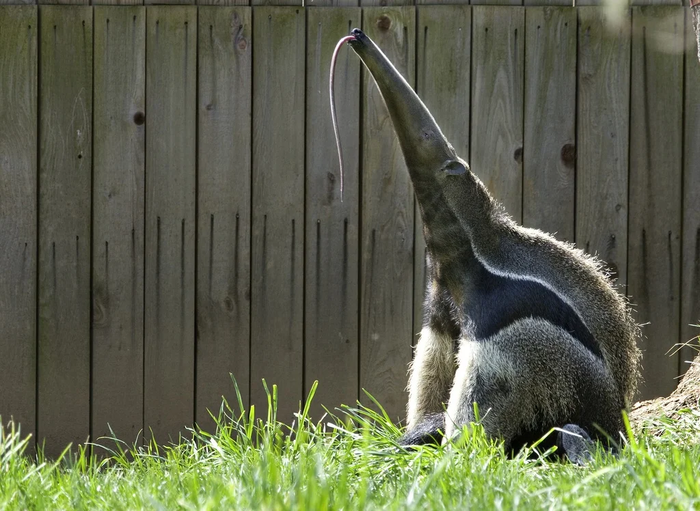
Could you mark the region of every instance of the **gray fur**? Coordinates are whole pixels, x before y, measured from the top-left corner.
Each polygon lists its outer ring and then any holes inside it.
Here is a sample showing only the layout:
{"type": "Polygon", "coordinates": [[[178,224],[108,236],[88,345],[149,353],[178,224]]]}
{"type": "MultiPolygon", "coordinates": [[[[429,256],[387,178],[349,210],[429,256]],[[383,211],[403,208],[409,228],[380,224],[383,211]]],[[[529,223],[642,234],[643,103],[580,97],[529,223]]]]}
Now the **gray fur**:
{"type": "Polygon", "coordinates": [[[607,433],[615,438],[622,429],[621,411],[630,404],[636,389],[640,354],[635,342],[639,334],[625,299],[616,293],[597,260],[543,232],[518,226],[492,197],[445,138],[428,110],[386,57],[367,36],[355,28],[351,45],[376,80],[392,119],[414,187],[423,221],[428,255],[428,289],[426,294],[424,324],[409,373],[409,396],[406,440],[418,444],[428,424],[443,424],[447,439],[475,419],[473,403],[477,404],[486,434],[502,438],[511,449],[554,428],[576,423],[595,438],[607,433]],[[444,423],[435,419],[444,413],[444,423]]]}

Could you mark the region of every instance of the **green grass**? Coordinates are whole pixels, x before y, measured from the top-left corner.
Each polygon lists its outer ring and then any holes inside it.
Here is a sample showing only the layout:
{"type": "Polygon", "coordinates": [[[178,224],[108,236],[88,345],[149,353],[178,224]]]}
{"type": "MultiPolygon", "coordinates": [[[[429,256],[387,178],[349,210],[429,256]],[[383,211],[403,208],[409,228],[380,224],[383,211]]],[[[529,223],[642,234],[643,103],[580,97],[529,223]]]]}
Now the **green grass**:
{"type": "Polygon", "coordinates": [[[534,508],[643,509],[700,509],[700,411],[687,411],[679,421],[666,421],[661,437],[642,433],[631,439],[617,458],[600,451],[587,467],[548,461],[523,453],[509,460],[499,444],[487,440],[476,425],[457,442],[445,448],[425,447],[406,452],[395,444],[399,429],[383,414],[364,407],[348,408],[315,424],[307,420],[308,408],[300,413],[296,424],[291,429],[274,421],[275,393],[273,389],[266,418],[256,419],[254,410],[233,412],[224,402],[215,435],[193,430],[190,438],[170,446],[145,445],[137,448],[119,449],[106,459],[90,457],[85,448],[54,461],[23,454],[28,442],[11,425],[0,433],[0,509],[325,509],[493,509],[534,508]]]}

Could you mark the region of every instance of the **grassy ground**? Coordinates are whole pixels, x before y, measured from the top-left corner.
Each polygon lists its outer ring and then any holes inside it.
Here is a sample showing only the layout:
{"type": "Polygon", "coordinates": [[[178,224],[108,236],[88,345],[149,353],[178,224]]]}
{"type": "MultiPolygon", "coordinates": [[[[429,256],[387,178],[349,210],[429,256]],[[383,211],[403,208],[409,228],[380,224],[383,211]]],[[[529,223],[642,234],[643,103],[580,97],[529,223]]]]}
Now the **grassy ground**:
{"type": "Polygon", "coordinates": [[[291,436],[287,427],[276,423],[270,412],[263,422],[254,418],[254,411],[234,413],[225,406],[215,435],[197,431],[178,445],[165,447],[151,445],[116,453],[110,458],[99,461],[86,455],[85,450],[52,462],[23,455],[26,440],[10,427],[0,435],[0,509],[227,509],[355,509],[360,508],[421,509],[578,508],[601,509],[681,509],[700,508],[700,411],[686,411],[673,421],[656,420],[651,426],[656,434],[640,432],[625,446],[619,458],[600,452],[587,467],[547,461],[523,454],[508,460],[499,444],[487,441],[477,425],[458,442],[446,448],[423,447],[409,452],[399,449],[394,442],[399,433],[395,426],[385,417],[366,408],[347,409],[316,424],[307,421],[303,410],[291,436]]]}

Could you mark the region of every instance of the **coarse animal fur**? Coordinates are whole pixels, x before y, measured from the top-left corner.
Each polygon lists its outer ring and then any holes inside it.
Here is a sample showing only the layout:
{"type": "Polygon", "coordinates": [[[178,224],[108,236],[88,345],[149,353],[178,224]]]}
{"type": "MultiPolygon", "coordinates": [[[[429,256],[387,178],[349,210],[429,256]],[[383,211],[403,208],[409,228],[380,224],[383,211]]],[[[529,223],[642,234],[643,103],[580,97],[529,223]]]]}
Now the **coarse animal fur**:
{"type": "Polygon", "coordinates": [[[447,141],[427,108],[379,48],[360,30],[354,29],[349,43],[375,79],[389,111],[411,177],[423,222],[428,258],[424,323],[409,372],[407,430],[402,442],[413,445],[439,438],[439,430],[449,440],[476,419],[474,403],[478,405],[481,422],[488,436],[502,438],[511,451],[546,434],[553,427],[567,427],[567,431],[584,431],[595,438],[617,438],[623,429],[622,412],[630,403],[636,389],[640,353],[635,343],[639,334],[625,299],[615,291],[597,260],[539,230],[517,226],[447,141]]]}

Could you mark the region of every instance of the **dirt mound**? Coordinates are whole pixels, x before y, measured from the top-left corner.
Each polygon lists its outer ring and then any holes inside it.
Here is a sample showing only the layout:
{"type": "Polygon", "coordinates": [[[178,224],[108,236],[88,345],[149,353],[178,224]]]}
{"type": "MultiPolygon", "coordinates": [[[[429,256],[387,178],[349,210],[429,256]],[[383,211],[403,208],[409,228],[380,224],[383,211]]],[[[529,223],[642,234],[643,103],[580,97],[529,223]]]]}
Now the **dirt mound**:
{"type": "Polygon", "coordinates": [[[676,389],[670,396],[639,402],[633,406],[629,416],[633,429],[638,430],[642,428],[651,420],[657,419],[664,416],[672,419],[677,417],[679,411],[686,409],[700,409],[700,355],[692,363],[676,389]]]}

